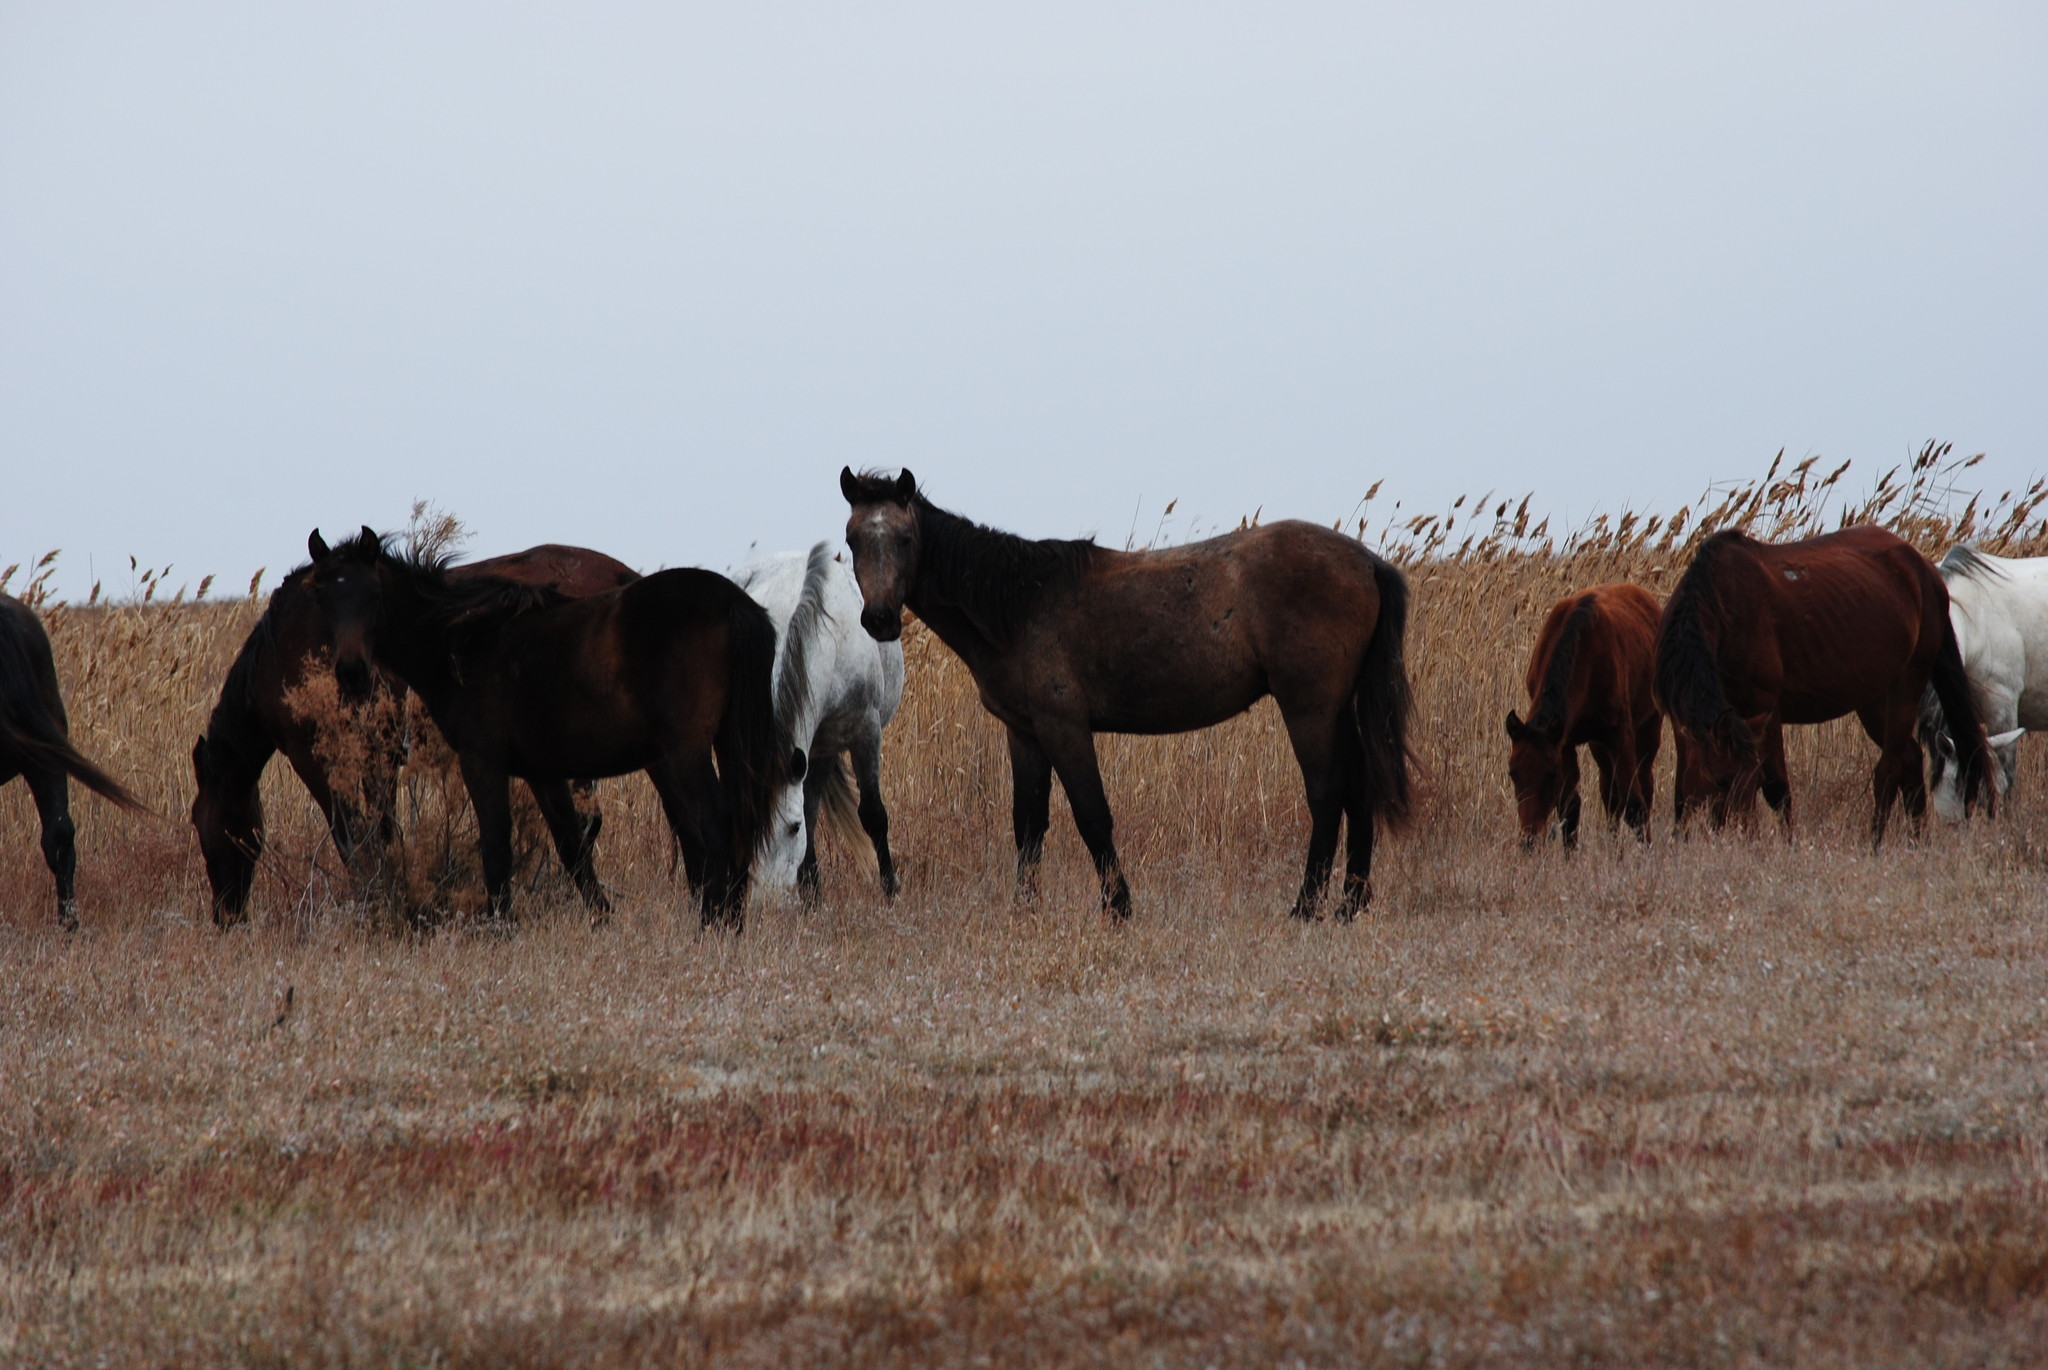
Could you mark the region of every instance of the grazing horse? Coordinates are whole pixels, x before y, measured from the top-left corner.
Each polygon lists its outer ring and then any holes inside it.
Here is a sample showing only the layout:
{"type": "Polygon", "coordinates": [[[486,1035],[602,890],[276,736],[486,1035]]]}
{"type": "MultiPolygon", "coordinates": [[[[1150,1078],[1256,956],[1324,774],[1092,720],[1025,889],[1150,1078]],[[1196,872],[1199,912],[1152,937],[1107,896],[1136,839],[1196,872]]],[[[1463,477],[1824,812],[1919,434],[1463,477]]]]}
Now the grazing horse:
{"type": "MultiPolygon", "coordinates": [[[[389,842],[402,748],[394,748],[370,780],[375,822],[366,817],[352,796],[334,787],[320,753],[318,725],[292,711],[288,699],[312,671],[323,669],[330,635],[310,588],[309,565],[287,576],[246,638],[226,678],[206,730],[193,747],[192,762],[198,789],[190,812],[213,892],[213,918],[221,926],[242,921],[265,837],[259,781],[273,754],[281,751],[325,815],[336,849],[346,864],[373,833],[389,842]]],[[[547,543],[518,553],[446,568],[451,581],[493,577],[548,588],[575,599],[614,589],[638,579],[638,573],[603,553],[547,543]]],[[[356,701],[404,688],[379,671],[353,680],[351,691],[356,701]]]]}
{"type": "Polygon", "coordinates": [[[75,831],[69,808],[68,777],[75,777],[89,788],[125,808],[145,810],[139,799],[77,751],[69,741],[67,716],[61,696],[50,643],[35,613],[16,598],[0,593],[0,786],[20,775],[29,784],[40,819],[42,852],[56,882],[58,924],[68,932],[77,928],[75,831]]]}
{"type": "MultiPolygon", "coordinates": [[[[1989,741],[2000,764],[1995,776],[2001,799],[2008,793],[2016,775],[2017,741],[2029,729],[2048,728],[2048,558],[2001,558],[1961,546],[1951,548],[1937,565],[1950,595],[1949,615],[1972,697],[1987,729],[1996,731],[1989,741]]],[[[1939,698],[1931,691],[1921,699],[1920,734],[1931,762],[1930,786],[1937,812],[1946,820],[1961,820],[1965,811],[1957,781],[1956,748],[1939,698]]]]}
{"type": "Polygon", "coordinates": [[[862,624],[878,641],[896,641],[906,605],[968,665],[985,707],[1008,728],[1020,890],[1031,892],[1047,826],[1052,777],[1057,772],[1098,873],[1104,906],[1117,918],[1129,917],[1130,895],[1117,853],[1093,739],[1095,731],[1164,734],[1211,726],[1243,712],[1268,693],[1277,701],[1306,786],[1312,828],[1295,917],[1312,918],[1332,868],[1341,823],[1348,819],[1347,870],[1338,915],[1348,919],[1367,903],[1375,821],[1401,825],[1411,811],[1406,728],[1411,696],[1402,658],[1408,594],[1399,571],[1355,542],[1318,525],[1285,521],[1171,549],[1121,553],[1086,541],[1032,541],[975,524],[925,500],[908,470],[893,478],[841,470],[841,488],[851,507],[847,536],[863,598],[862,624]]]}
{"type": "Polygon", "coordinates": [[[821,818],[848,839],[861,831],[872,845],[883,895],[893,897],[899,886],[888,843],[889,818],[880,793],[881,734],[899,706],[904,682],[903,652],[899,642],[878,643],[858,627],[863,603],[853,574],[822,541],[805,554],[792,552],[760,560],[741,568],[734,580],[767,609],[779,633],[775,683],[775,715],[794,746],[808,755],[802,784],[782,788],[763,855],[763,883],[784,888],[794,884],[806,902],[815,901],[821,888],[814,833],[821,818]],[[857,805],[841,756],[849,755],[859,793],[857,805]]]}
{"type": "Polygon", "coordinates": [[[1576,846],[1580,817],[1578,746],[1587,747],[1599,772],[1601,798],[1610,820],[1619,819],[1646,841],[1654,786],[1653,769],[1661,738],[1662,715],[1653,696],[1652,681],[1660,606],[1654,597],[1635,584],[1605,584],[1557,602],[1544,621],[1524,679],[1532,709],[1526,722],[1512,709],[1505,718],[1511,744],[1509,770],[1515,791],[1524,848],[1534,846],[1556,814],[1566,847],[1576,846]]]}
{"type": "Polygon", "coordinates": [[[1790,792],[1783,751],[1783,725],[1823,722],[1853,712],[1882,753],[1873,774],[1872,841],[1881,842],[1894,799],[1900,798],[1917,824],[1925,808],[1922,757],[1914,734],[1920,699],[1930,682],[1964,742],[1962,785],[1966,803],[1975,802],[1993,760],[1964,674],[1941,577],[1913,547],[1880,528],[1863,526],[1783,545],[1765,544],[1733,530],[1704,540],[1664,609],[1657,643],[1656,696],[1676,727],[1689,735],[1719,790],[1730,796],[1758,778],[1765,800],[1790,824],[1790,792]]]}
{"type": "Polygon", "coordinates": [[[556,591],[497,578],[456,579],[437,561],[392,555],[370,529],[332,549],[314,532],[310,586],[332,633],[334,668],[339,679],[367,679],[375,663],[415,690],[458,759],[477,819],[490,918],[506,918],[510,910],[511,832],[509,778],[526,779],[580,892],[598,919],[610,910],[592,859],[594,842],[569,797],[569,781],[644,770],[654,785],[701,903],[702,921],[740,927],[754,857],[763,837],[777,786],[801,778],[802,763],[783,742],[773,714],[774,627],[765,611],[727,578],[697,569],[665,570],[603,594],[573,600],[556,591]]]}

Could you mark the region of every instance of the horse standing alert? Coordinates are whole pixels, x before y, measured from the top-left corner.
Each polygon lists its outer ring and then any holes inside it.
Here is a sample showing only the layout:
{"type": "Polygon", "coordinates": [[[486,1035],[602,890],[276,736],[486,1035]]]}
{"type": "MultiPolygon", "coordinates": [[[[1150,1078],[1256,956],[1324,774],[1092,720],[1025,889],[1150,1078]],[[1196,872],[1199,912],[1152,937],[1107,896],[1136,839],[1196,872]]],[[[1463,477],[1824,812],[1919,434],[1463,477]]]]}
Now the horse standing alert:
{"type": "Polygon", "coordinates": [[[1354,541],[1315,525],[1285,521],[1171,549],[1121,553],[1084,541],[1032,541],[975,524],[925,500],[908,470],[893,478],[841,470],[841,489],[851,507],[847,536],[864,602],[862,623],[878,641],[896,641],[908,606],[968,665],[986,708],[1008,729],[1019,884],[1030,891],[1048,823],[1051,783],[1057,772],[1098,873],[1105,908],[1120,918],[1131,908],[1092,736],[1097,731],[1167,734],[1209,726],[1241,713],[1266,694],[1275,696],[1304,779],[1312,824],[1304,877],[1292,913],[1312,918],[1331,871],[1341,823],[1348,828],[1347,870],[1338,916],[1351,918],[1368,900],[1375,823],[1402,824],[1411,811],[1406,732],[1410,693],[1402,657],[1408,594],[1399,571],[1354,541]]]}

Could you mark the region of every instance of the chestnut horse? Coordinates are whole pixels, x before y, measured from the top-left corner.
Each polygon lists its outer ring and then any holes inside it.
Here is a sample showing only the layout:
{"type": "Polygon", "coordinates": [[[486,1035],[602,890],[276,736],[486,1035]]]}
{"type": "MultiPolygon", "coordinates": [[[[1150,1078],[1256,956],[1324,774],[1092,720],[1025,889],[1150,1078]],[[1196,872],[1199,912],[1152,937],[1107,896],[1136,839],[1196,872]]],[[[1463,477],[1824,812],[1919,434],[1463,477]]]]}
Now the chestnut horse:
{"type": "Polygon", "coordinates": [[[1662,714],[1653,697],[1652,680],[1660,605],[1647,591],[1630,583],[1604,584],[1557,602],[1543,622],[1524,680],[1532,708],[1526,722],[1512,709],[1505,718],[1511,745],[1509,769],[1515,792],[1524,848],[1535,844],[1556,814],[1565,846],[1576,845],[1581,811],[1577,749],[1585,745],[1599,771],[1601,800],[1610,819],[1626,823],[1639,838],[1646,839],[1654,786],[1653,771],[1662,733],[1662,714]]]}
{"type": "Polygon", "coordinates": [[[1926,802],[1923,762],[1914,731],[1922,695],[1931,682],[1959,741],[1966,804],[1983,792],[1993,760],[1964,672],[1948,615],[1948,592],[1936,570],[1911,546],[1882,528],[1864,526],[1781,545],[1767,544],[1732,530],[1704,540],[1664,609],[1658,637],[1655,682],[1659,704],[1698,748],[1702,764],[1724,796],[1737,795],[1759,779],[1763,796],[1789,827],[1791,814],[1782,725],[1820,723],[1853,712],[1882,753],[1873,773],[1872,841],[1881,842],[1894,800],[1901,798],[1917,826],[1926,802]]]}
{"type": "Polygon", "coordinates": [[[374,662],[415,690],[458,758],[475,813],[491,919],[510,915],[511,777],[527,780],[583,898],[599,919],[610,909],[592,860],[593,842],[569,799],[568,781],[645,770],[654,785],[701,903],[703,923],[741,924],[751,869],[780,786],[802,778],[803,759],[786,746],[770,697],[777,636],[767,612],[727,578],[695,568],[662,571],[606,593],[573,600],[556,591],[497,578],[458,579],[436,560],[393,556],[369,528],[331,549],[313,533],[311,591],[331,630],[336,676],[367,678],[374,662]]]}
{"type": "MultiPolygon", "coordinates": [[[[287,576],[248,635],[228,673],[205,731],[191,753],[197,791],[190,812],[212,889],[214,920],[222,926],[243,920],[265,834],[259,783],[272,755],[281,751],[326,817],[336,849],[346,864],[373,834],[389,842],[402,749],[387,757],[370,783],[373,818],[365,815],[353,796],[335,790],[320,755],[316,723],[293,714],[287,698],[326,659],[329,633],[308,585],[312,567],[303,565],[287,576]]],[[[451,580],[493,577],[549,588],[574,599],[614,589],[638,579],[638,573],[607,555],[583,548],[546,544],[517,553],[446,568],[451,580]]],[[[345,692],[357,701],[405,687],[380,672],[353,680],[345,692]]]]}
{"type": "Polygon", "coordinates": [[[1375,822],[1401,825],[1410,812],[1406,726],[1411,696],[1402,658],[1408,594],[1399,571],[1352,540],[1316,525],[1285,521],[1171,549],[1119,553],[1087,541],[1031,541],[972,523],[925,500],[908,470],[893,478],[841,470],[841,490],[851,506],[847,537],[863,599],[862,625],[881,642],[900,637],[902,609],[909,607],[968,666],[986,708],[1008,728],[1019,888],[1030,893],[1048,822],[1052,777],[1057,772],[1098,873],[1104,907],[1119,919],[1130,915],[1130,894],[1117,854],[1093,738],[1095,731],[1164,734],[1210,726],[1239,714],[1269,693],[1276,698],[1304,779],[1312,822],[1304,879],[1292,913],[1311,918],[1331,872],[1341,821],[1348,826],[1347,871],[1338,916],[1350,919],[1367,902],[1375,822]]]}
{"type": "Polygon", "coordinates": [[[14,597],[0,593],[0,786],[22,776],[31,790],[40,821],[42,851],[56,884],[58,925],[67,931],[77,929],[75,831],[69,808],[68,777],[74,777],[89,788],[123,807],[146,811],[144,804],[72,746],[49,640],[35,612],[14,597]]]}

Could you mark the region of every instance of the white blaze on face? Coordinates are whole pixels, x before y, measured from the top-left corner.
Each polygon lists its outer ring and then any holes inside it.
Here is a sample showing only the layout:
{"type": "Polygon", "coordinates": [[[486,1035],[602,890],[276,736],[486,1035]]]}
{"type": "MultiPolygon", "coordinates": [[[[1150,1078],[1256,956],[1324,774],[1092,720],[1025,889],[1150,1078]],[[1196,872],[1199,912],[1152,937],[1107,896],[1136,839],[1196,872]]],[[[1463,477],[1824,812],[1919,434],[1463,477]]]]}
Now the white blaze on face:
{"type": "Polygon", "coordinates": [[[783,786],[774,799],[768,835],[757,864],[756,878],[767,887],[785,889],[794,888],[806,847],[803,786],[799,783],[783,786]]]}

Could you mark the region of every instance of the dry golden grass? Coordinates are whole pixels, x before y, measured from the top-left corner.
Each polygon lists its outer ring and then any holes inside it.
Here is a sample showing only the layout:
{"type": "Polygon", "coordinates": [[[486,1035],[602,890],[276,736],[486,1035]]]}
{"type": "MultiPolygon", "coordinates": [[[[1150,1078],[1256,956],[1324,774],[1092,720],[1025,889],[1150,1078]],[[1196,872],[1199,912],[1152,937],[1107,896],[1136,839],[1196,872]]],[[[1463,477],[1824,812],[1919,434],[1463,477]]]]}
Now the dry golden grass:
{"type": "MultiPolygon", "coordinates": [[[[517,938],[399,934],[352,904],[306,801],[280,773],[268,788],[274,838],[250,929],[217,936],[187,827],[187,753],[253,606],[122,606],[49,613],[79,741],[168,815],[152,823],[80,799],[84,934],[60,936],[21,787],[0,796],[0,1362],[25,1365],[1202,1364],[2038,1364],[2048,1333],[2048,771],[2030,751],[2008,816],[1870,851],[1863,840],[1871,748],[1846,727],[1804,730],[1793,754],[1798,831],[1670,841],[1666,807],[1645,850],[1594,832],[1579,856],[1516,853],[1501,724],[1543,606],[1572,587],[1625,575],[1668,590],[1684,548],[1607,534],[1572,544],[1410,548],[1424,812],[1413,834],[1382,844],[1378,904],[1354,927],[1286,920],[1306,827],[1297,778],[1269,707],[1205,735],[1105,742],[1105,767],[1139,907],[1131,927],[1106,927],[1072,823],[1057,809],[1040,904],[1010,903],[1007,762],[960,669],[917,633],[886,773],[907,894],[886,907],[847,853],[830,854],[820,911],[757,903],[745,937],[701,936],[676,886],[651,791],[638,778],[605,784],[600,870],[619,892],[620,917],[592,932],[552,875],[537,876],[517,938]]],[[[2040,539],[2024,516],[2004,540],[2040,539]]]]}

